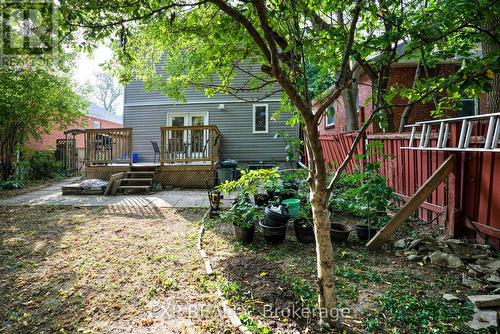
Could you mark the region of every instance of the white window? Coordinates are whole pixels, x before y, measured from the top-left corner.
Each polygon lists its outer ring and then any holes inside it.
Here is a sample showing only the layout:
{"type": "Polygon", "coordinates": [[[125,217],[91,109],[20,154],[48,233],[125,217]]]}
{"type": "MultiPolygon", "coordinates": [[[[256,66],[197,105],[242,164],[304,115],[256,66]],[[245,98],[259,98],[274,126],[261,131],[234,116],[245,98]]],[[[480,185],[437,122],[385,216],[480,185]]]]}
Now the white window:
{"type": "Polygon", "coordinates": [[[96,129],[100,129],[101,127],[101,122],[97,121],[93,121],[93,128],[96,129]]]}
{"type": "Polygon", "coordinates": [[[325,127],[329,127],[334,126],[335,122],[335,110],[333,106],[329,106],[326,111],[325,123],[325,127]]]}
{"type": "Polygon", "coordinates": [[[479,113],[478,102],[477,98],[462,98],[459,103],[458,108],[456,113],[456,117],[461,117],[478,115],[479,113]]]}
{"type": "Polygon", "coordinates": [[[254,104],[253,107],[253,133],[268,133],[269,121],[269,117],[268,104],[254,104]]]}

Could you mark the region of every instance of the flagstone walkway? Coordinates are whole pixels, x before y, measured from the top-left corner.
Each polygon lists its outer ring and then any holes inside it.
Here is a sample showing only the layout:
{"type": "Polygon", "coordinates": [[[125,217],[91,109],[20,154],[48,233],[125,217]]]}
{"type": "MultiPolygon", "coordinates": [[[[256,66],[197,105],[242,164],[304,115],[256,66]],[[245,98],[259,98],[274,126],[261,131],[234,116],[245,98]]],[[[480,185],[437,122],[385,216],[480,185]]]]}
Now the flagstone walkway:
{"type": "MultiPolygon", "coordinates": [[[[168,208],[184,208],[209,207],[207,191],[203,190],[188,189],[184,190],[167,190],[151,194],[143,195],[120,195],[112,196],[90,195],[62,195],[61,186],[77,182],[80,178],[71,178],[32,192],[2,200],[0,200],[0,206],[24,206],[47,205],[60,205],[65,206],[88,207],[125,206],[168,208]]],[[[224,199],[225,203],[230,203],[231,199],[224,199]]]]}

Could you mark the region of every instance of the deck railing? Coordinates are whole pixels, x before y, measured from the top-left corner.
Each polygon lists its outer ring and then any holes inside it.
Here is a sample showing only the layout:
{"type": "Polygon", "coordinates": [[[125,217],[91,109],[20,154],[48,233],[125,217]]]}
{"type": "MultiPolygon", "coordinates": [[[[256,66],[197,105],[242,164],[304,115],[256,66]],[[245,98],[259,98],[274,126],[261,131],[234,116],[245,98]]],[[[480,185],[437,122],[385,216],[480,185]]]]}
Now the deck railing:
{"type": "Polygon", "coordinates": [[[117,163],[125,163],[132,164],[132,128],[115,128],[111,129],[84,129],[85,143],[85,161],[86,165],[106,164],[117,163]]]}
{"type": "Polygon", "coordinates": [[[205,125],[203,126],[162,127],[161,128],[160,159],[161,164],[170,163],[189,163],[193,162],[210,163],[213,167],[219,160],[219,155],[221,136],[219,129],[214,125],[205,125]]]}

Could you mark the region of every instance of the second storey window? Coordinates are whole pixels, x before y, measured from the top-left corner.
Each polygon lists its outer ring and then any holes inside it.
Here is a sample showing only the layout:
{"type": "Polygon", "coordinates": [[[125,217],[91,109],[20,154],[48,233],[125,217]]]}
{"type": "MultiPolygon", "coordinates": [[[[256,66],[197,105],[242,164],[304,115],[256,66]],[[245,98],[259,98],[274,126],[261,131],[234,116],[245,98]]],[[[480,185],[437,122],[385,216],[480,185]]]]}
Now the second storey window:
{"type": "Polygon", "coordinates": [[[101,127],[101,123],[97,121],[93,121],[93,128],[96,129],[100,129],[101,127]]]}
{"type": "Polygon", "coordinates": [[[334,118],[335,110],[333,106],[329,106],[326,111],[325,123],[325,127],[330,127],[334,126],[335,122],[335,116],[334,118]]]}
{"type": "Polygon", "coordinates": [[[462,98],[459,103],[457,112],[456,113],[456,117],[461,117],[478,115],[479,114],[478,109],[478,100],[475,98],[462,98]]]}
{"type": "Polygon", "coordinates": [[[253,133],[268,133],[269,118],[268,111],[268,105],[266,104],[254,104],[253,107],[253,133]]]}

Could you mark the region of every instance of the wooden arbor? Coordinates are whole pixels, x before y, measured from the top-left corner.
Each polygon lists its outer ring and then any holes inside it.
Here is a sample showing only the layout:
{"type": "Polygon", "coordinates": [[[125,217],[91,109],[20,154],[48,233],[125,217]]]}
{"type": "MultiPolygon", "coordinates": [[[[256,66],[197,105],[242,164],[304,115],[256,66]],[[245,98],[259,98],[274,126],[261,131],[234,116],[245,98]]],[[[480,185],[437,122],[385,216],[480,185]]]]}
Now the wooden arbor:
{"type": "Polygon", "coordinates": [[[56,159],[62,162],[64,168],[67,172],[72,173],[79,171],[78,152],[76,136],[83,133],[85,131],[81,129],[71,129],[64,131],[65,138],[57,139],[56,142],[56,159]]]}

